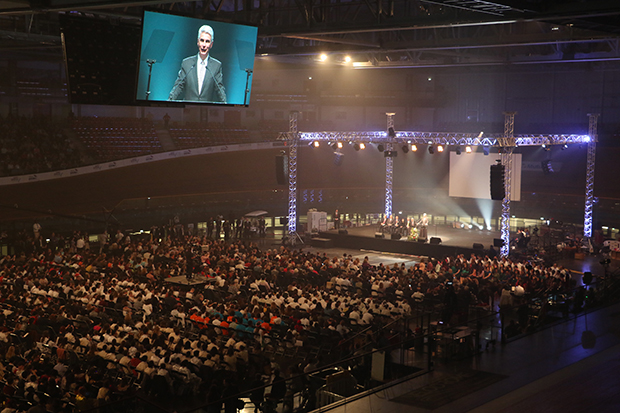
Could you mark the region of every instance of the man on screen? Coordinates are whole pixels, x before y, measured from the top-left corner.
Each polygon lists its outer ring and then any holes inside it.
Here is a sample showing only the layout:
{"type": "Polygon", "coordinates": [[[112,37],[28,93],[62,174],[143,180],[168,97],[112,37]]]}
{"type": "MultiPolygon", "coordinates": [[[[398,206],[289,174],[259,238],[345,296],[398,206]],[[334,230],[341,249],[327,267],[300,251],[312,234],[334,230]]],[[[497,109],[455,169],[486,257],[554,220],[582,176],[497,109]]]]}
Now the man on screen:
{"type": "Polygon", "coordinates": [[[207,25],[202,25],[198,31],[198,37],[197,42],[198,50],[198,54],[193,56],[188,57],[183,60],[177,78],[169,96],[169,100],[197,101],[226,103],[226,95],[223,80],[222,65],[220,61],[210,56],[209,52],[213,45],[214,33],[212,28],[207,25]]]}

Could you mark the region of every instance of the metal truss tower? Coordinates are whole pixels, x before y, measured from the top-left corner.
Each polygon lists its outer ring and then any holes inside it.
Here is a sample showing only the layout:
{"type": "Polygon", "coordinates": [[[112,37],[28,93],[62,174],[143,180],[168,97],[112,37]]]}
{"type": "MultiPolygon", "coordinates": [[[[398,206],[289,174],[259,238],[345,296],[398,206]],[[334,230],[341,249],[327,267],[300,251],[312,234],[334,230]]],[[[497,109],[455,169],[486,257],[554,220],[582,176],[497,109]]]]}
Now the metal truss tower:
{"type": "Polygon", "coordinates": [[[592,217],[594,199],[594,184],[595,162],[597,135],[597,127],[599,114],[588,114],[589,118],[589,135],[590,139],[587,145],[587,156],[586,179],[585,202],[584,225],[584,238],[592,238],[593,215],[592,217]]]}
{"type": "Polygon", "coordinates": [[[296,211],[297,197],[297,154],[299,138],[297,126],[298,115],[298,111],[294,111],[289,114],[289,130],[287,144],[289,149],[288,154],[288,176],[289,180],[288,209],[288,235],[291,240],[296,236],[297,210],[296,211]]]}
{"type": "Polygon", "coordinates": [[[516,112],[504,112],[505,121],[504,124],[504,135],[503,139],[499,139],[501,155],[501,163],[504,167],[504,185],[505,193],[502,202],[502,214],[500,220],[500,224],[501,238],[503,242],[500,252],[501,257],[508,257],[510,249],[510,205],[512,177],[512,164],[514,144],[514,119],[516,112]]]}
{"type": "Polygon", "coordinates": [[[394,148],[393,139],[395,137],[394,128],[394,117],[395,113],[386,113],[387,118],[387,122],[388,140],[386,145],[386,149],[390,155],[385,157],[386,174],[385,197],[385,216],[388,217],[392,215],[393,211],[393,158],[392,156],[394,148]]]}

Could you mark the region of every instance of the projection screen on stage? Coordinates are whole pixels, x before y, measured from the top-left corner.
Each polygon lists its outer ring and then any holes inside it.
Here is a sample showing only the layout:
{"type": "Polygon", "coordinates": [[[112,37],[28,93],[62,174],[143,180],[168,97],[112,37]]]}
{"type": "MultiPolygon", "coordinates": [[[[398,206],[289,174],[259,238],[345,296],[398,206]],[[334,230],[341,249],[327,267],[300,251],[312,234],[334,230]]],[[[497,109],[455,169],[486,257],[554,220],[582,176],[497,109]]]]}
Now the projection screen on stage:
{"type": "MultiPolygon", "coordinates": [[[[455,152],[450,152],[449,191],[449,197],[460,197],[486,199],[491,199],[490,192],[490,166],[496,164],[501,155],[495,154],[485,155],[481,153],[463,153],[457,156],[455,152]]],[[[512,169],[511,201],[520,201],[521,195],[521,186],[522,154],[512,154],[512,169]]]]}

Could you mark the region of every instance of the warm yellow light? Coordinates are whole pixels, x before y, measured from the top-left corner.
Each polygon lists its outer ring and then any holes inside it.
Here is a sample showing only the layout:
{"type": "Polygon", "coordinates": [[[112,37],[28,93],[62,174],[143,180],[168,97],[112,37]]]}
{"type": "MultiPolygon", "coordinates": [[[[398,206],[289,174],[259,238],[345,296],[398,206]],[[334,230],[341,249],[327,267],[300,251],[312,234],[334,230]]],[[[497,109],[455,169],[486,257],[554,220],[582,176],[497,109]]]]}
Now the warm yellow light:
{"type": "Polygon", "coordinates": [[[466,150],[465,148],[466,153],[472,153],[472,149],[471,146],[466,146],[466,150]]]}
{"type": "Polygon", "coordinates": [[[360,149],[365,149],[365,144],[364,143],[360,143],[360,145],[359,143],[360,149]]]}
{"type": "Polygon", "coordinates": [[[343,144],[342,142],[338,142],[337,145],[338,148],[341,149],[343,148],[343,144]]]}
{"type": "Polygon", "coordinates": [[[348,56],[345,56],[344,60],[346,63],[350,63],[352,59],[351,57],[347,55],[348,56]]]}
{"type": "Polygon", "coordinates": [[[438,152],[443,152],[444,150],[444,149],[443,145],[438,145],[437,148],[438,152]]]}
{"type": "Polygon", "coordinates": [[[417,145],[413,144],[411,146],[411,150],[414,152],[418,150],[417,145]]]}
{"type": "Polygon", "coordinates": [[[325,61],[327,60],[328,56],[324,53],[323,52],[320,56],[320,61],[324,62],[325,61]]]}
{"type": "Polygon", "coordinates": [[[315,148],[318,148],[320,145],[319,141],[314,141],[313,145],[314,145],[315,148]]]}

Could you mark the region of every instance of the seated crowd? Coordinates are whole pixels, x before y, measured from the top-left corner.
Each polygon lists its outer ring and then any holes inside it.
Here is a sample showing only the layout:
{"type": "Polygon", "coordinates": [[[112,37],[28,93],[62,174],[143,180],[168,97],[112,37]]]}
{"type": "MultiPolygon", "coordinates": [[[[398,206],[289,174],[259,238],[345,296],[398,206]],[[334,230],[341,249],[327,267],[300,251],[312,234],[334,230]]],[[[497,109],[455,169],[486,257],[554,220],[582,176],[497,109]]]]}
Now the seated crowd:
{"type": "MultiPolygon", "coordinates": [[[[0,369],[5,405],[18,411],[46,407],[50,411],[83,410],[137,391],[160,396],[169,394],[201,397],[217,411],[224,405],[238,402],[229,396],[271,383],[270,394],[252,392],[250,397],[257,404],[283,400],[287,391],[300,391],[306,383],[293,381],[283,388],[284,379],[316,369],[328,361],[327,350],[339,358],[359,349],[347,340],[370,326],[382,325],[426,307],[441,307],[446,324],[466,316],[470,306],[492,307],[506,285],[517,286],[526,293],[570,288],[572,279],[564,268],[530,265],[501,258],[455,256],[412,265],[371,265],[369,260],[285,248],[261,250],[250,241],[235,238],[227,242],[211,232],[201,237],[154,230],[149,238],[132,239],[119,231],[106,243],[90,247],[87,236],[78,232],[60,242],[55,234],[48,243],[42,236],[22,242],[17,254],[0,258],[0,293],[2,309],[0,316],[0,369]],[[168,278],[204,276],[208,281],[203,287],[170,283],[168,278]],[[279,351],[297,355],[296,362],[286,368],[278,359],[279,351]]],[[[383,339],[368,333],[364,344],[379,346],[383,339]]]]}
{"type": "MultiPolygon", "coordinates": [[[[10,115],[6,117],[0,116],[0,176],[16,176],[63,170],[98,163],[163,152],[163,148],[153,122],[152,118],[92,117],[75,117],[71,115],[68,120],[53,120],[48,117],[19,117],[10,115]]],[[[244,129],[225,128],[221,125],[196,124],[187,126],[170,128],[169,132],[176,149],[182,149],[274,140],[277,135],[271,132],[265,134],[251,133],[244,129]]]]}
{"type": "Polygon", "coordinates": [[[64,133],[61,125],[44,118],[28,118],[8,116],[0,119],[0,176],[22,175],[67,169],[82,165],[85,163],[76,144],[69,138],[64,133]]]}

